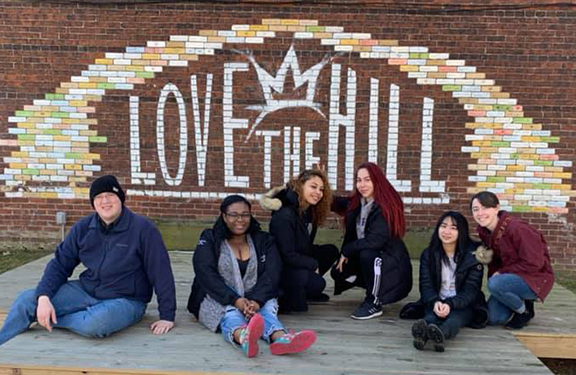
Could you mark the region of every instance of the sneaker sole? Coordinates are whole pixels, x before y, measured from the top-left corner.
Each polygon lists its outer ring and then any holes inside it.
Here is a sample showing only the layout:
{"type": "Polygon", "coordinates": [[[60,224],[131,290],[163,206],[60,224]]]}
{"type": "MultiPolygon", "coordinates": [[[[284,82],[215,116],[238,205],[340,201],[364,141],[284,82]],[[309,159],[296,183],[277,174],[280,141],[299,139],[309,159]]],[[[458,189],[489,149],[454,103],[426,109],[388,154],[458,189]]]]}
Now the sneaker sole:
{"type": "Polygon", "coordinates": [[[428,337],[434,344],[434,348],[436,352],[444,352],[445,350],[444,339],[442,333],[440,332],[436,329],[432,328],[433,329],[428,329],[428,337]]]}
{"type": "Polygon", "coordinates": [[[314,344],[317,338],[316,334],[312,331],[303,331],[298,334],[294,338],[291,343],[287,344],[278,344],[272,343],[270,346],[270,350],[273,355],[295,354],[304,351],[314,344]]]}
{"type": "Polygon", "coordinates": [[[255,314],[250,320],[248,324],[248,349],[247,354],[246,352],[247,357],[251,358],[257,355],[259,351],[258,342],[263,333],[264,326],[263,317],[259,314],[255,314]]]}
{"type": "Polygon", "coordinates": [[[352,314],[350,317],[353,319],[358,320],[366,320],[381,316],[383,313],[384,312],[381,311],[377,312],[367,316],[358,317],[352,314]]]}
{"type": "Polygon", "coordinates": [[[420,320],[415,323],[412,327],[413,345],[416,349],[420,350],[424,350],[427,342],[427,325],[424,320],[420,320]]]}

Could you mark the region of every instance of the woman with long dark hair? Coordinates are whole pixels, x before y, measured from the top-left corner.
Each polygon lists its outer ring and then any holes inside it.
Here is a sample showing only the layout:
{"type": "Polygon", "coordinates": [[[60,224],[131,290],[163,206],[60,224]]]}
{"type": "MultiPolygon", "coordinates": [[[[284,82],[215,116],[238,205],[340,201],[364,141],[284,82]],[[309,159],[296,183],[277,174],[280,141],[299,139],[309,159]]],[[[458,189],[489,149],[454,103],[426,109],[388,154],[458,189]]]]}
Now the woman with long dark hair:
{"type": "Polygon", "coordinates": [[[544,300],[553,287],[554,277],[546,242],[542,234],[530,225],[500,209],[498,197],[492,192],[484,191],[473,196],[470,202],[470,208],[474,218],[478,225],[478,233],[483,243],[492,253],[492,258],[488,265],[488,289],[490,293],[488,304],[491,325],[504,325],[510,329],[521,329],[535,316],[534,303],[536,299],[544,300]]]}
{"type": "Polygon", "coordinates": [[[353,319],[364,320],[382,315],[382,306],[398,301],[406,297],[412,288],[412,269],[408,252],[402,238],[405,233],[404,206],[401,198],[376,164],[367,162],[360,165],[356,172],[356,188],[349,198],[340,198],[332,205],[335,212],[345,213],[345,233],[339,261],[330,273],[335,281],[335,294],[339,294],[348,289],[355,286],[366,288],[366,298],[355,310],[351,316],[353,319]]]}
{"type": "Polygon", "coordinates": [[[488,317],[484,295],[481,291],[483,268],[476,260],[473,253],[478,245],[470,239],[468,223],[465,217],[458,212],[448,211],[441,215],[437,223],[428,247],[422,252],[420,260],[419,287],[421,296],[420,301],[424,308],[424,318],[417,321],[412,327],[413,343],[416,349],[423,350],[429,338],[434,344],[435,351],[440,352],[444,351],[445,340],[456,336],[461,327],[470,325],[476,328],[481,328],[486,325],[488,317]]]}
{"type": "Polygon", "coordinates": [[[258,354],[258,340],[261,338],[270,343],[271,354],[284,354],[301,352],[311,346],[317,338],[315,332],[308,330],[289,334],[277,317],[278,306],[277,301],[279,276],[281,265],[274,239],[267,233],[260,230],[260,225],[252,216],[250,202],[240,195],[232,195],[225,198],[220,207],[220,214],[212,229],[205,229],[201,235],[194,253],[193,262],[195,277],[188,303],[188,310],[195,315],[202,324],[212,331],[221,330],[225,340],[242,349],[249,358],[258,354]]]}
{"type": "Polygon", "coordinates": [[[326,286],[326,282],[323,276],[332,266],[338,258],[338,249],[333,245],[315,245],[314,241],[318,226],[323,223],[328,214],[332,198],[331,190],[324,172],[317,170],[305,170],[296,177],[290,180],[287,184],[271,190],[263,196],[260,203],[263,208],[272,211],[272,217],[270,223],[270,233],[275,237],[277,246],[281,255],[283,264],[280,285],[281,289],[280,306],[282,312],[299,311],[308,311],[308,301],[326,301],[330,298],[323,292],[326,286]]]}

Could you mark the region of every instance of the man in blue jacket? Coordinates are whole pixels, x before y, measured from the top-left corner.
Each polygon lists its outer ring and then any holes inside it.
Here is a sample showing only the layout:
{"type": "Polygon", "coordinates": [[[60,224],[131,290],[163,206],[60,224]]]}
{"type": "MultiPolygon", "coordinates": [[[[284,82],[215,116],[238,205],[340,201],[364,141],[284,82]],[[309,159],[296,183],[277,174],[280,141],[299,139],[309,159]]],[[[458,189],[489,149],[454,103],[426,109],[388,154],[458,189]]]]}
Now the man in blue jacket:
{"type": "Polygon", "coordinates": [[[95,179],[90,188],[90,201],[95,212],[76,223],[56,250],[54,257],[47,265],[41,280],[36,288],[21,293],[14,302],[0,332],[0,345],[28,329],[31,323],[35,321],[51,333],[53,327],[68,329],[85,337],[101,338],[137,323],[143,316],[154,289],[157,295],[160,319],[150,325],[153,334],[164,334],[172,329],[176,310],[175,286],[169,258],[159,232],[149,220],[134,213],[124,206],[125,195],[115,176],[108,175],[95,179]],[[67,281],[80,262],[86,267],[77,280],[67,281]]]}

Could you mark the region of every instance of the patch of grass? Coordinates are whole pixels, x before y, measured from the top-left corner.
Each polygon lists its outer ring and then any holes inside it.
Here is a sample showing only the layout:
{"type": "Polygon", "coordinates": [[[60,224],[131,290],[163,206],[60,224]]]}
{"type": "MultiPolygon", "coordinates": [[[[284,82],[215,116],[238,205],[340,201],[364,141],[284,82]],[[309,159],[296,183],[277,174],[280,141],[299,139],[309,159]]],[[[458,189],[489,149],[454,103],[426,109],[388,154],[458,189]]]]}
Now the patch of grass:
{"type": "Polygon", "coordinates": [[[576,279],[574,276],[574,274],[570,274],[565,272],[559,272],[555,274],[555,281],[572,292],[576,294],[576,279]]]}
{"type": "Polygon", "coordinates": [[[48,250],[2,250],[0,253],[0,274],[10,270],[47,255],[54,251],[48,250]]]}

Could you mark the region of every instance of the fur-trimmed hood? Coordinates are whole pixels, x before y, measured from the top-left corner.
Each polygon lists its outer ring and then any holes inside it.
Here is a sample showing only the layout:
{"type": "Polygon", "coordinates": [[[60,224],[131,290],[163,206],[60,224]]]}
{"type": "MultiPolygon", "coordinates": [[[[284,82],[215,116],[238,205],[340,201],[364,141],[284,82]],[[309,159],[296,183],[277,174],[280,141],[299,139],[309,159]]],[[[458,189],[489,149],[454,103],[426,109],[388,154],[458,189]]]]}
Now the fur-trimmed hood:
{"type": "Polygon", "coordinates": [[[271,189],[266,193],[262,195],[262,197],[259,202],[261,207],[265,210],[275,212],[273,211],[278,211],[284,206],[295,206],[296,208],[299,206],[298,201],[298,197],[296,193],[286,184],[278,186],[271,189]]]}

